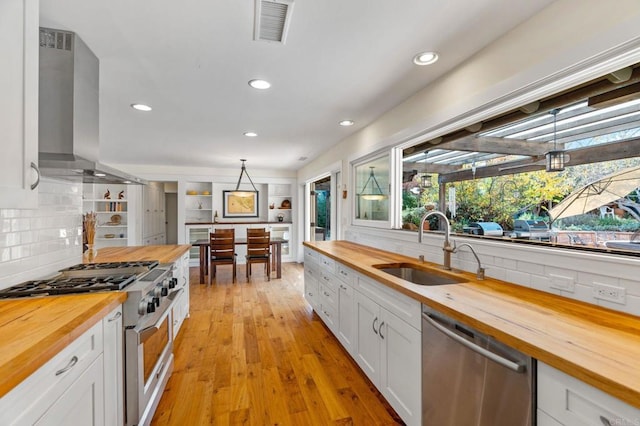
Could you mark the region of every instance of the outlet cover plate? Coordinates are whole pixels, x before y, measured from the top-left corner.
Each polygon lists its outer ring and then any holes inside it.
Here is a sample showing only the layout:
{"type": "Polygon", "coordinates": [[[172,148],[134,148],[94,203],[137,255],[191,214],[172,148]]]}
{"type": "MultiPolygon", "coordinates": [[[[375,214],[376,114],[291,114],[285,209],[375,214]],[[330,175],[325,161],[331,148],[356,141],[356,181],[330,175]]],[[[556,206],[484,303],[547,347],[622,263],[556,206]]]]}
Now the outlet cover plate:
{"type": "Polygon", "coordinates": [[[596,299],[607,300],[616,303],[622,304],[626,304],[626,289],[623,287],[621,287],[595,282],[593,284],[593,294],[596,299]]]}

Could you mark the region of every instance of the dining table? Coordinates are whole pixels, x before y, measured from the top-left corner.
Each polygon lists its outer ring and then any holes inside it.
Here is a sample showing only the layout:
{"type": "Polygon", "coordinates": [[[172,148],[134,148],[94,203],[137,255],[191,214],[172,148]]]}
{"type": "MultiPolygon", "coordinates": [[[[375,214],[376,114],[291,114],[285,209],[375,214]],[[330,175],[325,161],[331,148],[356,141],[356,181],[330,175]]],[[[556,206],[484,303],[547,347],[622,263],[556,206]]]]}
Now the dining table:
{"type": "MultiPolygon", "coordinates": [[[[191,243],[191,245],[199,247],[199,264],[200,284],[205,283],[205,276],[209,274],[210,239],[199,239],[191,243]]],[[[278,237],[274,237],[270,239],[271,253],[272,269],[276,271],[276,278],[282,278],[282,244],[289,241],[278,237]]],[[[235,238],[235,245],[247,245],[247,238],[235,238]]]]}

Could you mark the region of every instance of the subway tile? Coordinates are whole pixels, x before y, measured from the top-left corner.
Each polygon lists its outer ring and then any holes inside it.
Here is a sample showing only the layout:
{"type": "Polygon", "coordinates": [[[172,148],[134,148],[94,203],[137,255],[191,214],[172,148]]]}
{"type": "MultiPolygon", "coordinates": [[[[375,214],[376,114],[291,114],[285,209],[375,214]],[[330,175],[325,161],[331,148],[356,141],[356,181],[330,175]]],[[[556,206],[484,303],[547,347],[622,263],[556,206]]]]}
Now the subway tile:
{"type": "Polygon", "coordinates": [[[509,282],[515,283],[523,286],[530,287],[531,285],[531,274],[512,270],[506,270],[505,280],[509,282]]]}

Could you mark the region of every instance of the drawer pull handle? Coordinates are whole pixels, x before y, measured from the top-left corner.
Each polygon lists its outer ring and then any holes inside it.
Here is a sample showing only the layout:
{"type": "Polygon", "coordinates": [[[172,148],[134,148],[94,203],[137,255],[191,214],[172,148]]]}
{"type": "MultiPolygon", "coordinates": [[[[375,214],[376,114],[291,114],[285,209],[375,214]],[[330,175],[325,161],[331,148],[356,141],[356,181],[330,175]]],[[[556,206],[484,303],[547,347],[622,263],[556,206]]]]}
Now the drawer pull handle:
{"type": "Polygon", "coordinates": [[[599,417],[604,426],[612,426],[610,421],[605,417],[603,416],[601,416],[599,417]]]}
{"type": "Polygon", "coordinates": [[[331,295],[327,292],[325,291],[323,292],[325,296],[329,297],[331,295]]]}
{"type": "Polygon", "coordinates": [[[117,312],[113,317],[108,320],[108,322],[112,322],[115,321],[122,316],[122,314],[121,312],[117,312]]]}
{"type": "Polygon", "coordinates": [[[377,334],[378,334],[378,331],[376,327],[376,323],[378,320],[377,316],[373,321],[373,325],[372,323],[374,333],[377,334]]]}
{"type": "Polygon", "coordinates": [[[323,276],[323,278],[325,281],[329,281],[329,278],[327,276],[323,276]]]}
{"type": "Polygon", "coordinates": [[[342,290],[347,290],[347,287],[341,284],[340,287],[342,290]]]}
{"type": "Polygon", "coordinates": [[[383,334],[382,333],[382,329],[385,323],[386,322],[382,321],[379,327],[378,332],[381,338],[383,339],[385,338],[383,334]]]}
{"type": "Polygon", "coordinates": [[[57,371],[56,371],[55,375],[58,376],[64,374],[76,365],[78,361],[78,357],[77,356],[73,356],[68,364],[63,368],[57,371]]]}

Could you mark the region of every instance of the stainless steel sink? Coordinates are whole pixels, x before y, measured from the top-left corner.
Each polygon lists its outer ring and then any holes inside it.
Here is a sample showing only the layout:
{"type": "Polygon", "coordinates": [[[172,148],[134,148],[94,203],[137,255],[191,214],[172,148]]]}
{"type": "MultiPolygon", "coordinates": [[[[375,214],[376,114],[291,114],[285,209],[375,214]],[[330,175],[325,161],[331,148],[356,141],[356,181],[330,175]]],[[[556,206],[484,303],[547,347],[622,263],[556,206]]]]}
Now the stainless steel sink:
{"type": "Polygon", "coordinates": [[[375,268],[381,271],[394,276],[419,285],[433,286],[462,283],[467,281],[465,279],[440,271],[409,263],[396,263],[390,264],[371,265],[375,268]]]}

